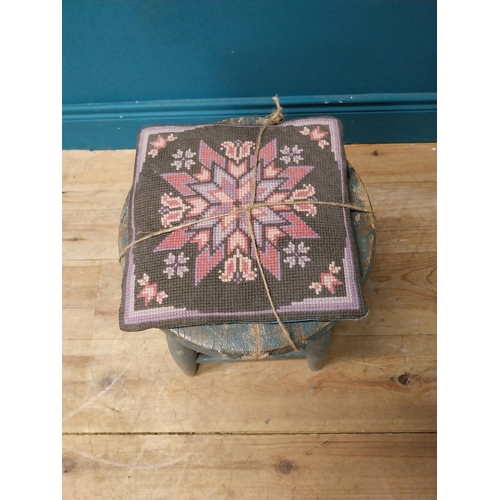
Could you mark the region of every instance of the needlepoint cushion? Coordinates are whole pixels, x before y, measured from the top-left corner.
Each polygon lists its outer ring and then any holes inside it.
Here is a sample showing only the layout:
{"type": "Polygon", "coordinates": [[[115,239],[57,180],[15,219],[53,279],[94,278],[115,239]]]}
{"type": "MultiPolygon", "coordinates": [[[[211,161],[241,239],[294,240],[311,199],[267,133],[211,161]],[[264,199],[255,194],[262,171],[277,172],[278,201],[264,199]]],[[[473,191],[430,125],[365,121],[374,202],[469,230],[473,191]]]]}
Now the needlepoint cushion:
{"type": "Polygon", "coordinates": [[[120,311],[120,328],[127,331],[237,322],[275,322],[255,255],[247,213],[233,213],[248,206],[252,201],[255,174],[257,178],[256,205],[252,210],[252,221],[259,258],[276,309],[282,321],[359,319],[368,313],[360,280],[359,266],[349,208],[313,203],[319,201],[348,204],[347,167],[343,144],[341,123],[334,118],[322,117],[287,121],[266,128],[262,138],[258,163],[254,165],[255,147],[260,125],[215,124],[192,126],[155,126],[141,129],[138,138],[134,176],[129,203],[129,241],[133,242],[145,236],[194,221],[200,222],[173,231],[155,235],[135,244],[126,251],[120,311]],[[296,205],[279,203],[297,201],[296,205]]]}

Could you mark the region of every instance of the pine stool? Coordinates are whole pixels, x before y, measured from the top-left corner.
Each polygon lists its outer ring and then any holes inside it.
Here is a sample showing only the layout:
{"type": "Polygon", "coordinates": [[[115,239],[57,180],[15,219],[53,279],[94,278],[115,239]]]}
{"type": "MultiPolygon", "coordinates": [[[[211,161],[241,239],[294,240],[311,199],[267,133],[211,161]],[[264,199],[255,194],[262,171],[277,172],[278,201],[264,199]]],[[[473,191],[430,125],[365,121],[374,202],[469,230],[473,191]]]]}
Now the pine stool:
{"type": "MultiPolygon", "coordinates": [[[[341,320],[332,315],[332,321],[324,320],[325,313],[319,320],[309,315],[306,320],[296,321],[284,319],[288,331],[297,349],[293,349],[284,337],[280,326],[275,322],[230,322],[223,324],[200,324],[193,326],[174,326],[160,329],[165,333],[171,355],[177,364],[186,375],[194,377],[199,363],[257,360],[289,359],[306,358],[309,368],[314,371],[321,369],[329,349],[332,327],[341,320]]],[[[368,194],[360,178],[351,165],[346,162],[346,172],[347,188],[350,204],[367,210],[367,212],[350,211],[350,220],[359,266],[359,274],[361,286],[366,283],[372,266],[376,242],[375,221],[368,194]]],[[[196,153],[190,149],[183,152],[180,145],[171,149],[169,160],[174,176],[179,172],[174,181],[181,192],[187,181],[180,179],[184,171],[187,176],[191,166],[195,169],[196,153]]],[[[119,254],[130,244],[130,230],[129,217],[133,187],[128,195],[123,208],[119,228],[119,254]]],[[[169,278],[181,276],[187,271],[182,260],[167,256],[164,272],[169,278]]],[[[141,286],[150,294],[143,294],[144,303],[155,298],[158,303],[163,302],[163,295],[149,283],[144,273],[141,286]]],[[[282,154],[283,167],[294,162],[302,151],[297,145],[295,149],[286,147],[280,150],[282,154]]],[[[159,133],[156,142],[149,141],[150,148],[149,155],[155,157],[171,136],[159,133]]],[[[297,246],[289,245],[288,249],[294,249],[296,253],[288,252],[288,264],[299,266],[306,261],[298,261],[301,256],[297,246]]],[[[255,120],[239,119],[226,121],[240,125],[255,124],[255,120]]],[[[227,155],[236,159],[244,154],[241,149],[229,151],[226,147],[227,155]]],[[[321,147],[321,141],[329,142],[310,133],[307,137],[321,147]]],[[[163,217],[170,215],[175,218],[177,212],[171,209],[163,212],[163,217]]],[[[125,258],[120,260],[125,273],[125,258]]],[[[236,254],[241,256],[240,249],[236,247],[236,254]]],[[[236,169],[238,165],[235,160],[232,164],[236,169]]],[[[311,131],[306,127],[300,130],[311,131]]],[[[236,171],[235,178],[241,175],[236,171]]],[[[155,302],[149,304],[159,307],[155,302]]],[[[282,251],[287,252],[286,246],[282,251]]]]}

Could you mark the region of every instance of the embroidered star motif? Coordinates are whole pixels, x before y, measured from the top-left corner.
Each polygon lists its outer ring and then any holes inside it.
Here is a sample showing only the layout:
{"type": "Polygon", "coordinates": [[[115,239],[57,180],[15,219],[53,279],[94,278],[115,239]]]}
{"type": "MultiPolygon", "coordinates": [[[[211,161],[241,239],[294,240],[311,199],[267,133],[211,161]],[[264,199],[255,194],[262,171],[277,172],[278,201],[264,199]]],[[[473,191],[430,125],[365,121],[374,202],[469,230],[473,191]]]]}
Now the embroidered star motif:
{"type": "MultiPolygon", "coordinates": [[[[199,284],[216,266],[226,259],[225,268],[231,269],[238,264],[250,270],[252,267],[246,259],[250,261],[254,258],[246,214],[240,213],[209,220],[210,217],[239,210],[249,205],[252,199],[255,171],[249,142],[238,143],[239,150],[225,142],[222,147],[228,152],[223,157],[201,140],[198,155],[200,165],[197,173],[177,172],[162,174],[165,181],[178,192],[180,196],[172,196],[167,200],[163,197],[161,202],[173,204],[170,199],[175,199],[175,204],[181,208],[175,210],[168,221],[175,217],[178,223],[195,219],[206,219],[195,225],[172,232],[156,247],[155,251],[179,250],[190,244],[197,244],[199,252],[195,264],[195,283],[199,284]],[[235,261],[235,252],[239,252],[235,261]]],[[[298,214],[302,213],[315,217],[317,207],[309,205],[278,205],[254,208],[252,212],[252,220],[261,263],[276,279],[281,280],[281,258],[276,244],[281,237],[290,240],[320,238],[298,214]]],[[[260,149],[258,166],[256,170],[257,180],[256,202],[275,202],[314,199],[315,189],[311,184],[299,186],[300,181],[315,167],[295,165],[279,169],[275,164],[277,157],[277,145],[275,139],[260,149]]],[[[219,279],[226,281],[231,272],[225,272],[219,279]]],[[[244,276],[253,276],[249,270],[244,276]]]]}

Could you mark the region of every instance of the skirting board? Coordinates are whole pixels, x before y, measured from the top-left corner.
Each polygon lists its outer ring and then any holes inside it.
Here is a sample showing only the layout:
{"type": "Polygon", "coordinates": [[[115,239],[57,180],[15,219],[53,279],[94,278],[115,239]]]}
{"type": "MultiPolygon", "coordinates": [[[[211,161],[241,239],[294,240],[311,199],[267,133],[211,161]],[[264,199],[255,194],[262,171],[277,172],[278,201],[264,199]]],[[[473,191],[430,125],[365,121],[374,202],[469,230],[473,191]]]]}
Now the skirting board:
{"type": "MultiPolygon", "coordinates": [[[[142,101],[118,103],[80,104],[63,105],[62,130],[62,149],[108,150],[113,149],[135,149],[138,131],[145,126],[163,124],[194,124],[211,123],[233,117],[265,116],[273,110],[274,104],[270,97],[262,98],[246,98],[156,101],[142,101]]],[[[399,94],[382,94],[311,96],[299,96],[279,97],[286,119],[313,116],[335,116],[343,122],[346,144],[362,143],[435,142],[437,137],[437,93],[399,94]]]]}

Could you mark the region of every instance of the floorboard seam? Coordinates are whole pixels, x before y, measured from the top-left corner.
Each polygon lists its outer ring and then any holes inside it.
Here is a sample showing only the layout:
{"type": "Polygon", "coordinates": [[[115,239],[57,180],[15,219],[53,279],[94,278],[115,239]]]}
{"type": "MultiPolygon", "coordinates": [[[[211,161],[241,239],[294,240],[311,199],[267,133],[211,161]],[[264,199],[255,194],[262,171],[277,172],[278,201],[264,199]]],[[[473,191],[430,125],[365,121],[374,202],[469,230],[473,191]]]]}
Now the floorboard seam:
{"type": "Polygon", "coordinates": [[[437,430],[430,430],[428,431],[392,431],[370,432],[337,432],[333,431],[327,432],[271,432],[183,432],[63,432],[62,436],[146,436],[150,435],[167,436],[180,436],[184,435],[205,436],[214,436],[221,435],[226,436],[230,435],[241,436],[269,436],[274,435],[295,436],[335,435],[364,435],[368,436],[377,435],[398,435],[421,434],[437,434],[437,430]]]}

